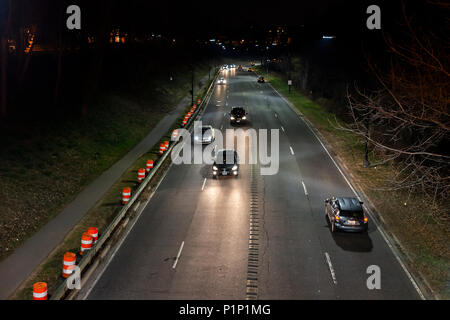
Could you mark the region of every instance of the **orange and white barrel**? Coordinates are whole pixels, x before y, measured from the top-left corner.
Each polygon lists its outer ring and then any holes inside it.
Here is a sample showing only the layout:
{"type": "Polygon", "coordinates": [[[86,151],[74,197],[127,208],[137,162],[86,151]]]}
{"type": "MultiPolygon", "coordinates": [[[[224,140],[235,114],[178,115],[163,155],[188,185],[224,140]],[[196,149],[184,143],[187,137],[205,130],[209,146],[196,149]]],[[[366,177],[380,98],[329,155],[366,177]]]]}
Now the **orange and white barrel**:
{"type": "Polygon", "coordinates": [[[160,149],[159,154],[162,155],[165,151],[165,144],[163,143],[160,144],[160,149]]]}
{"type": "Polygon", "coordinates": [[[138,171],[138,182],[141,183],[142,183],[145,178],[145,169],[141,168],[138,171]]]}
{"type": "Polygon", "coordinates": [[[166,152],[169,148],[169,144],[170,145],[169,141],[164,141],[165,148],[166,152]]]}
{"type": "Polygon", "coordinates": [[[183,121],[182,120],[182,125],[183,127],[186,126],[186,125],[188,121],[185,117],[183,121]]]}
{"type": "Polygon", "coordinates": [[[131,188],[127,187],[125,188],[123,188],[122,197],[122,204],[124,205],[128,203],[130,201],[131,197],[131,188]]]}
{"type": "Polygon", "coordinates": [[[177,141],[178,139],[179,132],[177,128],[176,130],[173,131],[172,136],[172,141],[177,141]]]}
{"type": "Polygon", "coordinates": [[[200,105],[201,104],[201,100],[200,97],[197,101],[197,104],[200,105]]]}
{"type": "Polygon", "coordinates": [[[98,228],[94,227],[90,227],[90,229],[89,227],[87,231],[93,238],[93,244],[95,244],[98,240],[98,228]]]}
{"type": "Polygon", "coordinates": [[[81,240],[81,248],[80,255],[83,255],[85,251],[87,251],[91,249],[93,244],[93,239],[91,235],[89,233],[85,232],[86,233],[83,233],[81,240]]]}
{"type": "Polygon", "coordinates": [[[33,284],[33,300],[48,300],[47,283],[43,282],[38,282],[33,284]]]}
{"type": "Polygon", "coordinates": [[[63,262],[63,270],[62,275],[64,278],[68,278],[72,273],[74,269],[76,262],[76,256],[75,254],[70,252],[66,252],[64,255],[63,262]]]}
{"type": "Polygon", "coordinates": [[[146,170],[148,174],[153,168],[154,166],[154,161],[152,160],[147,160],[146,166],[146,170]]]}

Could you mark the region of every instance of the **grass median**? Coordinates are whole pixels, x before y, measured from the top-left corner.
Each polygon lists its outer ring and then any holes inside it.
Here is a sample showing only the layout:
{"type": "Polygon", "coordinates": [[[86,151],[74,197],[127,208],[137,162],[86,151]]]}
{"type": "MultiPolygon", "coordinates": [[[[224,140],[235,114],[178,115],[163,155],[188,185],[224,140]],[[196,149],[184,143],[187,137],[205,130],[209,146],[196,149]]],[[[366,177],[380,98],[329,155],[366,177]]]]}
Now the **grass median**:
{"type": "MultiPolygon", "coordinates": [[[[340,125],[345,124],[333,114],[329,112],[319,103],[313,101],[294,88],[289,92],[286,78],[279,74],[271,72],[267,75],[259,66],[256,71],[263,76],[277,91],[294,105],[313,125],[331,148],[333,152],[345,166],[353,180],[368,197],[374,205],[382,218],[386,227],[399,241],[412,269],[424,279],[439,298],[450,299],[450,289],[448,285],[450,253],[448,242],[449,237],[448,226],[437,223],[433,217],[438,212],[445,212],[446,208],[431,204],[421,193],[412,193],[408,190],[386,190],[386,181],[398,172],[393,164],[382,164],[369,168],[362,168],[365,148],[365,141],[353,133],[339,129],[340,125]]],[[[371,163],[377,163],[377,156],[371,152],[369,159],[371,163]]]]}

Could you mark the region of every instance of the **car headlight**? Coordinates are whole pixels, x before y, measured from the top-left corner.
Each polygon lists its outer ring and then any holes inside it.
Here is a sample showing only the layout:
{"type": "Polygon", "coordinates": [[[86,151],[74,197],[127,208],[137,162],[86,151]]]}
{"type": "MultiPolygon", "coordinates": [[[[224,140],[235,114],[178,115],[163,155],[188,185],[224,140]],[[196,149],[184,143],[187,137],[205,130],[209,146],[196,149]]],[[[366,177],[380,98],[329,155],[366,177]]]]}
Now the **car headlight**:
{"type": "Polygon", "coordinates": [[[238,167],[236,164],[234,167],[233,165],[232,171],[236,171],[238,168],[238,167]]]}
{"type": "Polygon", "coordinates": [[[231,116],[231,120],[235,120],[235,117],[233,116],[231,116]]]}
{"type": "Polygon", "coordinates": [[[213,166],[213,170],[218,171],[218,170],[217,166],[213,166]]]}
{"type": "Polygon", "coordinates": [[[241,118],[244,120],[246,120],[248,118],[245,116],[241,118]]]}

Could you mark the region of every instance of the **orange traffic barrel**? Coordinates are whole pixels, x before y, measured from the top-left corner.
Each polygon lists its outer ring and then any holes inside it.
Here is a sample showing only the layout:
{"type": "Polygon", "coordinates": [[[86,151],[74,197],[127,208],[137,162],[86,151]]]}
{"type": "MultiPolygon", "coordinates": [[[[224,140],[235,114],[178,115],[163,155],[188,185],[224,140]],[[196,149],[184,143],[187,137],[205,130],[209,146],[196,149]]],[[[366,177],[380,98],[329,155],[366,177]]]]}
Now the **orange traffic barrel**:
{"type": "Polygon", "coordinates": [[[146,171],[148,172],[152,171],[150,170],[153,169],[154,165],[154,161],[152,160],[147,160],[146,167],[146,171]]]}
{"type": "Polygon", "coordinates": [[[93,243],[93,239],[91,235],[89,233],[85,232],[86,233],[83,233],[81,240],[81,248],[80,255],[83,255],[84,251],[90,250],[92,247],[93,243]]]}
{"type": "Polygon", "coordinates": [[[145,178],[145,169],[141,168],[138,171],[138,182],[141,183],[142,183],[142,182],[145,178]]]}
{"type": "Polygon", "coordinates": [[[98,240],[98,228],[94,227],[90,227],[90,229],[89,227],[87,231],[93,238],[93,244],[95,244],[98,240]]]}
{"type": "Polygon", "coordinates": [[[122,204],[126,204],[130,201],[131,195],[131,188],[127,187],[123,189],[122,196],[122,204]]]}
{"type": "Polygon", "coordinates": [[[33,300],[48,300],[47,283],[43,282],[38,282],[33,285],[33,300]]]}
{"type": "Polygon", "coordinates": [[[182,126],[186,126],[187,122],[187,121],[186,117],[182,122],[182,126]]]}
{"type": "Polygon", "coordinates": [[[200,104],[201,103],[201,99],[200,98],[197,100],[197,104],[200,104]]]}
{"type": "Polygon", "coordinates": [[[161,144],[160,145],[160,151],[159,152],[161,156],[165,151],[165,144],[163,143],[161,144]]]}
{"type": "Polygon", "coordinates": [[[172,141],[173,141],[177,140],[178,136],[179,132],[178,134],[178,129],[177,129],[173,131],[172,136],[172,141]]]}
{"type": "Polygon", "coordinates": [[[64,278],[68,278],[72,273],[74,269],[76,262],[76,256],[75,254],[70,252],[66,252],[64,255],[63,262],[63,270],[62,275],[64,278]]]}
{"type": "Polygon", "coordinates": [[[169,144],[170,145],[169,141],[164,141],[165,148],[166,152],[169,148],[169,144]]]}

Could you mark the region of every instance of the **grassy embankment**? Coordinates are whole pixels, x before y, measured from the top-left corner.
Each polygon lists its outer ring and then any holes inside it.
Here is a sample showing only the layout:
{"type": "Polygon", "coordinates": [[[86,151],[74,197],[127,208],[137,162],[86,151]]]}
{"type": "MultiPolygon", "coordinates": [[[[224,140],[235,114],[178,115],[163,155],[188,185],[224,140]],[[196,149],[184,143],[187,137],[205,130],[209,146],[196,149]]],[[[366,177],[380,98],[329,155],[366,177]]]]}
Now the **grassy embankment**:
{"type": "MultiPolygon", "coordinates": [[[[449,232],[448,226],[437,224],[433,216],[437,212],[445,212],[445,208],[439,207],[432,207],[423,195],[402,190],[383,190],[386,185],[386,181],[396,173],[395,168],[389,164],[380,165],[367,169],[362,166],[364,151],[364,140],[351,133],[338,128],[339,121],[335,115],[329,112],[321,105],[312,101],[294,88],[289,95],[287,80],[277,73],[266,74],[259,67],[256,71],[261,74],[309,120],[320,133],[336,155],[346,167],[353,179],[369,198],[382,217],[387,228],[400,242],[410,262],[411,266],[422,275],[436,294],[443,299],[449,299],[450,295],[448,283],[449,273],[450,250],[448,246],[449,232]]],[[[370,163],[377,163],[376,155],[370,154],[370,163]]]]}
{"type": "MultiPolygon", "coordinates": [[[[3,154],[0,171],[2,178],[0,182],[0,192],[8,191],[1,197],[7,200],[0,204],[2,225],[0,239],[1,257],[5,257],[30,236],[59,212],[86,186],[135,146],[189,91],[190,74],[183,69],[170,84],[164,79],[152,79],[154,93],[148,101],[133,101],[122,95],[107,94],[100,98],[94,115],[88,119],[67,123],[62,127],[42,132],[42,127],[29,134],[20,145],[10,147],[9,152],[3,154]]],[[[90,226],[96,226],[102,231],[112,221],[120,209],[121,191],[123,187],[128,186],[135,188],[138,168],[144,167],[147,160],[157,158],[159,143],[136,161],[66,237],[63,243],[54,250],[51,254],[14,295],[13,299],[30,299],[32,282],[47,281],[50,294],[60,281],[62,257],[65,251],[79,252],[80,234],[90,226]]],[[[208,71],[207,66],[200,66],[196,71],[195,79],[201,79],[208,71]]],[[[201,96],[206,92],[207,82],[196,95],[201,96]]],[[[160,141],[170,140],[169,131],[160,141]]],[[[182,121],[180,117],[174,127],[182,121]]]]}

